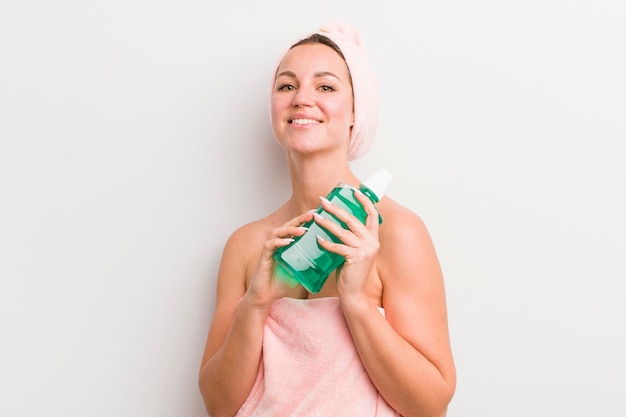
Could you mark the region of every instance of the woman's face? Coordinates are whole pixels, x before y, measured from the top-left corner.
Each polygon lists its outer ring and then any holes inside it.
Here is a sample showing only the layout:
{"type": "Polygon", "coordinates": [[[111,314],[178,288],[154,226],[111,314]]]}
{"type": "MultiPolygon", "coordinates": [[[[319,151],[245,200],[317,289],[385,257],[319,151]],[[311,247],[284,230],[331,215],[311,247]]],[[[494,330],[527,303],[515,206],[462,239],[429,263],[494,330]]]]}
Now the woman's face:
{"type": "Polygon", "coordinates": [[[344,148],[347,156],[351,128],[354,123],[353,102],[353,94],[347,65],[341,56],[331,48],[322,44],[306,44],[292,48],[284,57],[278,69],[274,87],[271,98],[271,115],[273,132],[279,144],[289,152],[305,154],[344,148]]]}

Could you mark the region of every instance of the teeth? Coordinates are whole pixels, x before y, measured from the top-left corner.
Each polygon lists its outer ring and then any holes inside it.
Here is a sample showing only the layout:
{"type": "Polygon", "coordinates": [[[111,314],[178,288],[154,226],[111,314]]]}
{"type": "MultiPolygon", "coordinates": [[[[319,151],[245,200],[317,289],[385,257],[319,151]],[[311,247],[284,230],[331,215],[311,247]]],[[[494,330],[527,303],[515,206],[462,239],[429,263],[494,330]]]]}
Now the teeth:
{"type": "Polygon", "coordinates": [[[311,119],[293,119],[292,122],[294,124],[304,125],[307,124],[315,124],[319,123],[318,121],[311,119]]]}

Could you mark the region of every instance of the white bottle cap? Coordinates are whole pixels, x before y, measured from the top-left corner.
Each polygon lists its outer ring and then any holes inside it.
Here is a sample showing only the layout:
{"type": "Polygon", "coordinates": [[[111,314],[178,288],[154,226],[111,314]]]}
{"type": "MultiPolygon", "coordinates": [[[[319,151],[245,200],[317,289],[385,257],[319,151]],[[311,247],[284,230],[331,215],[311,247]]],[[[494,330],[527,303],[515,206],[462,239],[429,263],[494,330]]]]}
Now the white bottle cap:
{"type": "Polygon", "coordinates": [[[368,188],[376,195],[379,200],[383,197],[393,179],[393,175],[385,169],[381,168],[373,174],[362,183],[364,185],[368,188]]]}

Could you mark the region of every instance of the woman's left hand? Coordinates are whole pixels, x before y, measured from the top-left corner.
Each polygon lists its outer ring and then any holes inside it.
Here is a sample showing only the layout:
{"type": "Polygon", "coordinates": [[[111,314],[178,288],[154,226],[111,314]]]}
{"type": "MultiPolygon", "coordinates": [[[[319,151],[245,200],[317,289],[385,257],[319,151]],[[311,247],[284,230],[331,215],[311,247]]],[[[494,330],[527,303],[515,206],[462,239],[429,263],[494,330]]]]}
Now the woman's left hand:
{"type": "Polygon", "coordinates": [[[363,297],[368,293],[367,289],[371,274],[376,274],[375,261],[380,245],[378,235],[379,224],[378,217],[378,212],[371,201],[361,191],[357,190],[354,195],[363,206],[367,214],[365,224],[361,223],[356,217],[323,198],[322,203],[323,208],[347,225],[347,230],[331,220],[315,215],[315,222],[338,238],[342,243],[336,243],[318,238],[319,244],[329,251],[344,256],[345,260],[337,278],[337,291],[340,298],[363,297]]]}

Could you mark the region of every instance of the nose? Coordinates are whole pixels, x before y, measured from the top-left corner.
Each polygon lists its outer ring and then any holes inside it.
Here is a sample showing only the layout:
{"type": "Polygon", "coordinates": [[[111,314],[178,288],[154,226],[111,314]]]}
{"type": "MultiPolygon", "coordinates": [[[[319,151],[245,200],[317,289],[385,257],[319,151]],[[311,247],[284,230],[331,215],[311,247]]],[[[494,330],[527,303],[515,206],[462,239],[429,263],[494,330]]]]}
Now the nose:
{"type": "Polygon", "coordinates": [[[293,99],[292,105],[295,107],[311,106],[313,102],[313,98],[312,98],[311,94],[301,87],[300,89],[298,89],[293,99]]]}

